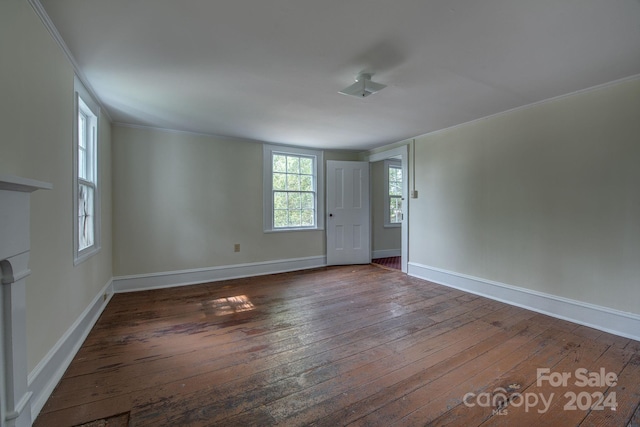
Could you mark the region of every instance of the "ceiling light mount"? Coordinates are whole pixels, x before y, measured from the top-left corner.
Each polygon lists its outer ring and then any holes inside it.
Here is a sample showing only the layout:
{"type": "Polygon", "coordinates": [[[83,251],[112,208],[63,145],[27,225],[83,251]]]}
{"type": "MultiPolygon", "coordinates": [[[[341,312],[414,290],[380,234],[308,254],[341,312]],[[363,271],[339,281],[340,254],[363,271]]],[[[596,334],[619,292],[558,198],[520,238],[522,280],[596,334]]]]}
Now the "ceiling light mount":
{"type": "Polygon", "coordinates": [[[356,96],[354,97],[363,98],[373,94],[381,90],[387,86],[383,84],[371,81],[372,73],[361,73],[355,78],[356,82],[350,86],[338,92],[345,95],[356,96]]]}

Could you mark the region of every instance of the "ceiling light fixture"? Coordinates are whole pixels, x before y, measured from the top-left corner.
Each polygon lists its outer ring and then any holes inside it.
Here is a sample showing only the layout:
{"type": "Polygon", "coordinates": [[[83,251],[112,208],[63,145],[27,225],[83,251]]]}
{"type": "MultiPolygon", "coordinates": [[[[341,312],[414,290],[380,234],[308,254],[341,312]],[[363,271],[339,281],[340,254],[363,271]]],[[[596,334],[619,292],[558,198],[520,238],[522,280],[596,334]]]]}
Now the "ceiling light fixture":
{"type": "Polygon", "coordinates": [[[386,85],[378,83],[371,81],[372,73],[360,73],[356,78],[356,82],[350,86],[340,91],[341,94],[353,96],[361,98],[366,97],[379,91],[386,87],[386,85]]]}

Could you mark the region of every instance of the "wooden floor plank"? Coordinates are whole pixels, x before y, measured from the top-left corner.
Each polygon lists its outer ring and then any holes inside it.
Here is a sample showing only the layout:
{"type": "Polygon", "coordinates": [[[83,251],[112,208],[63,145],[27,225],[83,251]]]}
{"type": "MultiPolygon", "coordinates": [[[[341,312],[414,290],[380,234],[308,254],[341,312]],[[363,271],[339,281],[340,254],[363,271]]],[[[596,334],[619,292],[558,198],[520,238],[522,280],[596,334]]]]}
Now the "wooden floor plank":
{"type": "MultiPolygon", "coordinates": [[[[332,426],[350,422],[361,418],[394,399],[399,393],[403,393],[415,388],[431,379],[441,376],[458,366],[482,353],[488,351],[508,338],[509,334],[497,327],[478,327],[476,322],[449,331],[430,340],[424,341],[402,350],[401,358],[391,371],[373,372],[370,381],[331,398],[332,392],[326,392],[329,398],[314,405],[307,405],[300,411],[290,415],[284,420],[285,424],[304,425],[314,421],[318,425],[332,426]]],[[[513,336],[517,333],[517,329],[512,332],[513,336]]]]}
{"type": "Polygon", "coordinates": [[[608,387],[604,392],[608,397],[615,392],[615,409],[611,406],[604,406],[598,410],[591,410],[580,425],[585,427],[598,426],[603,427],[617,425],[640,424],[640,407],[638,403],[640,400],[640,354],[635,353],[620,355],[620,359],[629,359],[623,369],[616,370],[614,365],[603,360],[602,365],[606,367],[607,371],[616,371],[618,380],[615,386],[608,387]]]}
{"type": "Polygon", "coordinates": [[[541,338],[540,345],[536,353],[530,355],[511,369],[506,370],[492,381],[479,389],[467,391],[473,395],[462,396],[462,401],[451,409],[431,422],[435,425],[446,426],[471,425],[481,423],[494,416],[508,416],[509,404],[515,398],[519,399],[514,404],[520,404],[519,395],[527,392],[530,386],[534,384],[536,379],[537,368],[543,366],[554,366],[569,353],[568,348],[563,345],[563,341],[571,338],[571,334],[549,329],[541,338]],[[490,396],[490,406],[484,406],[485,401],[477,396],[490,396]]]}
{"type": "Polygon", "coordinates": [[[530,425],[564,425],[577,425],[587,412],[581,412],[575,418],[565,410],[564,406],[568,401],[564,393],[573,392],[580,393],[581,389],[575,386],[575,370],[583,367],[593,371],[602,361],[602,357],[609,350],[616,350],[616,348],[595,340],[587,338],[582,333],[565,340],[564,348],[567,352],[566,356],[559,362],[555,364],[540,364],[539,368],[545,368],[552,372],[560,374],[570,374],[565,383],[554,384],[550,381],[535,381],[522,391],[523,397],[519,406],[509,405],[507,416],[493,416],[481,425],[489,426],[530,425]],[[525,403],[528,396],[530,396],[529,404],[525,403]],[[550,402],[548,406],[544,402],[550,402]]]}
{"type": "MultiPolygon", "coordinates": [[[[307,387],[286,399],[281,399],[266,406],[278,421],[283,421],[304,410],[310,406],[319,404],[333,397],[341,397],[343,405],[348,395],[353,394],[353,390],[364,385],[370,388],[373,381],[390,373],[403,369],[406,375],[418,373],[424,369],[426,357],[461,341],[475,330],[477,337],[495,334],[495,330],[484,329],[479,332],[473,323],[468,323],[463,326],[448,330],[440,330],[441,334],[435,335],[430,338],[423,338],[419,345],[415,344],[414,339],[399,340],[389,343],[394,350],[393,354],[368,365],[355,365],[352,371],[342,372],[340,376],[336,376],[326,381],[307,387]]],[[[437,328],[429,328],[430,332],[437,328]]]]}
{"type": "Polygon", "coordinates": [[[396,271],[366,265],[333,267],[175,288],[115,295],[108,305],[33,425],[38,426],[72,426],[128,412],[130,426],[219,425],[317,425],[321,426],[354,425],[527,425],[532,420],[507,404],[508,416],[492,415],[491,408],[466,407],[461,400],[467,391],[479,393],[515,384],[519,392],[549,393],[552,389],[536,386],[535,368],[547,366],[556,370],[574,370],[581,365],[593,370],[600,364],[618,373],[620,382],[607,392],[616,391],[619,408],[614,414],[595,411],[565,414],[559,402],[546,414],[532,417],[540,424],[566,423],[598,426],[636,423],[640,404],[639,371],[640,343],[404,275],[396,271]]]}
{"type": "MultiPolygon", "coordinates": [[[[416,324],[405,324],[396,329],[384,328],[378,329],[375,335],[367,336],[367,328],[360,328],[355,335],[341,343],[341,347],[333,349],[330,354],[320,349],[312,355],[300,361],[298,371],[294,370],[298,364],[294,358],[288,357],[283,359],[281,367],[276,367],[270,372],[261,373],[261,378],[248,378],[243,385],[238,382],[242,380],[242,373],[238,372],[231,376],[234,380],[224,387],[225,392],[218,391],[218,398],[225,395],[227,400],[218,403],[224,406],[236,401],[241,401],[242,405],[235,405],[233,411],[247,410],[259,404],[294,393],[302,388],[310,386],[317,382],[325,381],[340,374],[340,365],[345,357],[357,355],[363,363],[367,361],[368,353],[383,345],[390,350],[403,345],[403,341],[412,340],[409,335],[420,334],[427,330],[432,334],[436,334],[443,329],[457,327],[462,321],[471,322],[473,317],[465,320],[459,319],[453,319],[449,322],[444,322],[436,327],[429,327],[428,319],[423,316],[416,316],[416,324]],[[304,384],[290,384],[291,375],[304,375],[304,384]],[[269,388],[269,395],[257,389],[258,397],[254,396],[257,388],[261,385],[266,388],[269,384],[283,387],[269,388]],[[324,369],[318,372],[318,368],[331,362],[330,370],[324,369]],[[238,390],[244,391],[245,395],[238,396],[238,390]],[[247,406],[246,402],[250,402],[251,406],[247,406]]],[[[200,416],[205,418],[212,419],[219,415],[219,407],[210,405],[200,416]],[[211,411],[211,415],[206,414],[211,411]]],[[[195,408],[203,405],[202,394],[197,390],[187,404],[195,408]]],[[[148,408],[147,412],[156,413],[154,408],[148,408]]],[[[211,398],[204,399],[211,403],[211,398]]]]}
{"type": "Polygon", "coordinates": [[[627,427],[640,427],[640,404],[639,404],[634,413],[631,419],[627,425],[627,427]]]}
{"type": "Polygon", "coordinates": [[[374,425],[422,425],[426,424],[449,408],[451,404],[457,404],[462,397],[467,391],[477,389],[500,373],[502,369],[509,368],[524,356],[534,351],[539,344],[537,338],[545,331],[523,320],[522,327],[516,335],[497,345],[487,352],[450,371],[446,375],[422,385],[418,388],[402,396],[352,424],[355,426],[374,425]]]}

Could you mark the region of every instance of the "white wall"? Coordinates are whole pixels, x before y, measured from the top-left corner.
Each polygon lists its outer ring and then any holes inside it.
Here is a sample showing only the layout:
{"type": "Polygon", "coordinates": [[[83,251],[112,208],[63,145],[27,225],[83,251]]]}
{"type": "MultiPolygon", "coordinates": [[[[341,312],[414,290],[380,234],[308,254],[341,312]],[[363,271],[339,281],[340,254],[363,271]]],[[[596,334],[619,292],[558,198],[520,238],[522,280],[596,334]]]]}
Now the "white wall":
{"type": "MultiPolygon", "coordinates": [[[[118,126],[113,127],[114,200],[114,275],[120,276],[155,273],[325,255],[325,231],[263,232],[262,181],[262,147],[260,143],[180,132],[118,126]],[[236,254],[233,246],[238,242],[242,250],[236,254]]],[[[339,153],[325,152],[325,159],[356,159],[356,153],[339,153]]]]}
{"type": "Polygon", "coordinates": [[[391,251],[395,250],[399,254],[401,250],[401,227],[385,227],[385,211],[387,207],[385,203],[385,194],[386,190],[385,183],[385,172],[384,161],[380,161],[371,163],[371,178],[372,194],[371,198],[372,226],[372,248],[375,257],[375,251],[391,251]]]}
{"type": "Polygon", "coordinates": [[[417,138],[416,159],[416,177],[420,198],[411,201],[410,222],[410,262],[632,313],[640,314],[640,82],[636,79],[550,101],[417,138]]]}
{"type": "Polygon", "coordinates": [[[0,38],[2,57],[0,71],[0,172],[53,183],[53,191],[37,191],[32,197],[31,236],[31,275],[27,279],[27,340],[28,364],[30,371],[43,359],[112,277],[111,264],[111,160],[110,123],[102,115],[99,139],[101,153],[100,174],[102,185],[102,251],[79,266],[73,267],[72,222],[73,211],[72,204],[72,128],[74,89],[74,74],[71,66],[27,1],[21,0],[3,0],[0,4],[0,38]]]}

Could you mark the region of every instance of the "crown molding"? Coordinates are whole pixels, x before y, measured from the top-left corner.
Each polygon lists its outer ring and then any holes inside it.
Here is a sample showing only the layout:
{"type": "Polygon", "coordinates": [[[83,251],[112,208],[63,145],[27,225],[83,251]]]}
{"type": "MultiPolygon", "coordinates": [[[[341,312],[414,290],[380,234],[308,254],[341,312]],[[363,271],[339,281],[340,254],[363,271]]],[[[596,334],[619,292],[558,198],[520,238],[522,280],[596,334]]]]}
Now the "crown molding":
{"type": "Polygon", "coordinates": [[[28,0],[28,2],[32,7],[54,40],[62,50],[70,64],[71,64],[75,74],[82,83],[98,105],[109,121],[114,122],[93,88],[90,84],[84,73],[83,73],[74,57],[57,29],[39,0],[28,0]]]}

